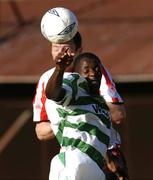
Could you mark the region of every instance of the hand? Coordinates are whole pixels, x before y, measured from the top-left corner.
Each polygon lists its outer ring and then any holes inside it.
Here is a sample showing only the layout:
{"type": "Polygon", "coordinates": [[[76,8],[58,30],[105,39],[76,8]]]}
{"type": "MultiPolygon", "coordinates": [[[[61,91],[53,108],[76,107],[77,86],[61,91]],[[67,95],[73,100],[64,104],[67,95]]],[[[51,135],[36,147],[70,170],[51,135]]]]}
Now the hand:
{"type": "Polygon", "coordinates": [[[56,67],[60,70],[64,70],[71,64],[73,60],[74,54],[70,53],[72,54],[68,53],[68,49],[66,49],[63,55],[58,59],[57,59],[56,63],[56,67]]]}

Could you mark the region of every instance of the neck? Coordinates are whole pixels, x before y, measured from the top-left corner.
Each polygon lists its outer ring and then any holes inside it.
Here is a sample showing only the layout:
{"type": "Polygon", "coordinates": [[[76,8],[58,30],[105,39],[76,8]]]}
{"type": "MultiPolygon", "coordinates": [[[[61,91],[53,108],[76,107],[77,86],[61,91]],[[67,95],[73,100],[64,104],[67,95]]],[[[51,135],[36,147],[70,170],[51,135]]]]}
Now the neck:
{"type": "Polygon", "coordinates": [[[94,96],[100,95],[99,90],[100,89],[96,89],[90,88],[90,93],[93,97],[94,96]]]}

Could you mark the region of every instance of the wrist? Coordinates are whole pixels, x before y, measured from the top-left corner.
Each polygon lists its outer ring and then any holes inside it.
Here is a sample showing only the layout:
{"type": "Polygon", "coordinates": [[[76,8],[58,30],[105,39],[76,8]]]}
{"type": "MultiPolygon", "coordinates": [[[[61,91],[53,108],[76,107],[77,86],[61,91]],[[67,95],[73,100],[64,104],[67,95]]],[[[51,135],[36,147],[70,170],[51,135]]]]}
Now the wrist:
{"type": "Polygon", "coordinates": [[[65,68],[63,68],[56,66],[55,69],[56,73],[63,74],[65,70],[65,68]]]}

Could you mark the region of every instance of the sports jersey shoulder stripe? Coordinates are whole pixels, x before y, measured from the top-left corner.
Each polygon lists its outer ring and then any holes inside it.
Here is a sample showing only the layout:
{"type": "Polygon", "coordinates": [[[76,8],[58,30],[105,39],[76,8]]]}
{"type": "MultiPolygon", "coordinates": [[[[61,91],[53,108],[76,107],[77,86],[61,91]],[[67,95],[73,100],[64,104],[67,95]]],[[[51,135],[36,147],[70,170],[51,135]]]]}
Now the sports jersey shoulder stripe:
{"type": "Polygon", "coordinates": [[[40,115],[40,119],[43,121],[48,120],[48,118],[45,107],[46,99],[47,99],[45,94],[44,83],[42,85],[42,94],[41,98],[42,106],[40,115]]]}

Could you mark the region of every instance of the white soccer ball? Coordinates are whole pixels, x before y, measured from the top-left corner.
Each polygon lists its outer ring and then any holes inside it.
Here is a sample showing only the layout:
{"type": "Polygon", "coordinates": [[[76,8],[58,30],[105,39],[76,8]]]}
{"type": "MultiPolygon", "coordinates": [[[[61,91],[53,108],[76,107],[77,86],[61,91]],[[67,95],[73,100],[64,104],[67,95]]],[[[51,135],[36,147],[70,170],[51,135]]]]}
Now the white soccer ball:
{"type": "Polygon", "coordinates": [[[74,37],[78,30],[78,21],[74,13],[68,9],[61,7],[57,7],[49,10],[45,13],[41,20],[41,32],[44,37],[48,40],[53,43],[62,43],[66,42],[70,40],[74,37]]]}

